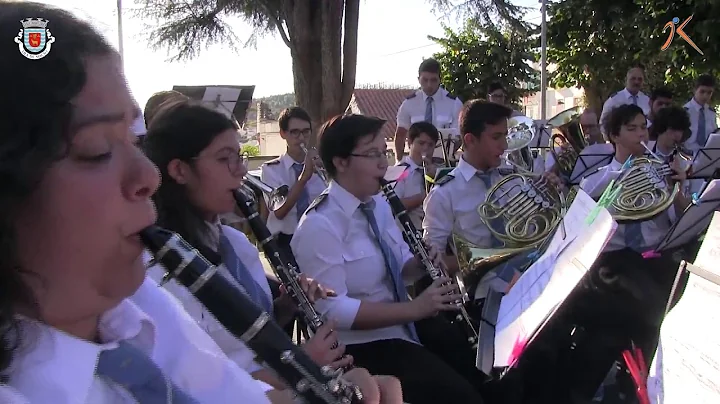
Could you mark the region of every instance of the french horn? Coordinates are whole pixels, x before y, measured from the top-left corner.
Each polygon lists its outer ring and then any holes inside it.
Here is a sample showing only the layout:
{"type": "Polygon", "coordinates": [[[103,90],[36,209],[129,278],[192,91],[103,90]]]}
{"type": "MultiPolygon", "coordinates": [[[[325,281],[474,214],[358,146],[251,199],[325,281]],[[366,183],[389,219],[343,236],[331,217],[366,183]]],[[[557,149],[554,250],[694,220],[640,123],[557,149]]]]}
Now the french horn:
{"type": "Polygon", "coordinates": [[[580,153],[588,144],[587,140],[580,123],[580,107],[573,107],[559,113],[547,121],[546,126],[552,128],[557,129],[560,133],[553,134],[551,138],[550,152],[552,153],[560,173],[566,177],[570,176],[580,153]],[[558,151],[554,150],[557,146],[560,150],[558,151]]]}
{"type": "Polygon", "coordinates": [[[672,175],[673,171],[668,163],[651,152],[651,156],[635,157],[623,169],[621,174],[615,182],[615,186],[621,186],[619,194],[611,203],[611,213],[614,219],[619,222],[636,221],[642,221],[650,219],[665,211],[673,204],[675,197],[679,191],[679,184],[670,185],[667,180],[668,176],[672,175]]]}

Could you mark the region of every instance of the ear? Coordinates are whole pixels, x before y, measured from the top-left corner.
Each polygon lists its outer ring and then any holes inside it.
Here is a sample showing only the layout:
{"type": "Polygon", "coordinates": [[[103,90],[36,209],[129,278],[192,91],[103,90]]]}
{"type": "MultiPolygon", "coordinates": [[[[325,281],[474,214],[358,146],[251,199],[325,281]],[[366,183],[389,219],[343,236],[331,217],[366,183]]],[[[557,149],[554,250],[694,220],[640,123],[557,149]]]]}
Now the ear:
{"type": "Polygon", "coordinates": [[[349,158],[333,157],[333,164],[336,169],[337,173],[343,173],[347,171],[349,164],[349,158]]]}
{"type": "Polygon", "coordinates": [[[172,159],[168,164],[167,168],[168,174],[176,183],[181,184],[187,184],[188,180],[188,176],[190,172],[190,168],[187,163],[179,159],[172,159]]]}
{"type": "Polygon", "coordinates": [[[287,140],[287,134],[286,132],[281,130],[279,133],[281,137],[283,140],[287,140]]]}
{"type": "Polygon", "coordinates": [[[463,140],[463,145],[472,145],[477,140],[472,133],[465,133],[462,138],[463,140]]]}

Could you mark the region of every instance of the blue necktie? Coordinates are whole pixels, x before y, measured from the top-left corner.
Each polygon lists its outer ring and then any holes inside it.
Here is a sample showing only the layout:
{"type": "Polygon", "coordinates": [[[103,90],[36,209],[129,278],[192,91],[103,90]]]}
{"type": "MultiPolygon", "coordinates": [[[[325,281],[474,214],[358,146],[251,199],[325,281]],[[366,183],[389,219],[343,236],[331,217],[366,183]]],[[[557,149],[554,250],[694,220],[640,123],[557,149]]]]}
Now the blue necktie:
{"type": "Polygon", "coordinates": [[[425,115],[424,119],[426,122],[433,123],[433,98],[431,97],[427,97],[426,102],[426,106],[425,115]]]}
{"type": "MultiPolygon", "coordinates": [[[[298,221],[307,209],[309,205],[309,194],[307,189],[303,188],[302,192],[301,192],[295,205],[298,221]]],[[[294,163],[292,167],[296,175],[296,179],[299,178],[304,168],[304,164],[294,163]]]]}
{"type": "MultiPolygon", "coordinates": [[[[375,201],[371,200],[370,202],[360,204],[360,209],[366,217],[370,225],[376,239],[379,245],[386,265],[386,269],[394,287],[394,292],[396,296],[396,301],[401,302],[409,301],[408,295],[401,277],[401,268],[395,256],[381,236],[374,213],[375,201]]],[[[417,343],[419,340],[414,323],[411,322],[406,325],[411,336],[417,343]]]]}
{"type": "MultiPolygon", "coordinates": [[[[492,183],[492,173],[483,173],[477,172],[476,176],[482,180],[486,188],[486,192],[491,189],[492,183]]],[[[491,223],[494,229],[502,228],[504,225],[504,220],[500,217],[491,220],[491,223]]],[[[491,248],[497,248],[501,247],[505,244],[498,239],[491,233],[491,248]]]]}
{"type": "Polygon", "coordinates": [[[625,243],[626,246],[638,252],[641,252],[641,250],[644,246],[644,238],[642,232],[642,222],[633,222],[625,225],[624,233],[625,243]]]}
{"type": "Polygon", "coordinates": [[[634,105],[638,105],[638,96],[636,95],[632,95],[632,102],[634,105]]]}
{"type": "Polygon", "coordinates": [[[219,239],[220,239],[219,248],[219,253],[224,264],[231,274],[245,290],[251,299],[268,313],[272,313],[273,304],[268,295],[264,292],[259,284],[255,280],[247,268],[238,257],[229,241],[220,228],[219,239]]]}
{"type": "Polygon", "coordinates": [[[164,403],[181,404],[199,404],[197,400],[185,393],[176,386],[165,376],[160,368],[145,354],[125,341],[121,341],[116,349],[102,351],[99,356],[96,372],[99,376],[105,377],[118,384],[128,391],[139,404],[160,404],[164,403]]]}
{"type": "Polygon", "coordinates": [[[700,110],[698,119],[697,142],[700,147],[705,147],[706,142],[707,138],[706,129],[705,108],[703,105],[700,110]]]}

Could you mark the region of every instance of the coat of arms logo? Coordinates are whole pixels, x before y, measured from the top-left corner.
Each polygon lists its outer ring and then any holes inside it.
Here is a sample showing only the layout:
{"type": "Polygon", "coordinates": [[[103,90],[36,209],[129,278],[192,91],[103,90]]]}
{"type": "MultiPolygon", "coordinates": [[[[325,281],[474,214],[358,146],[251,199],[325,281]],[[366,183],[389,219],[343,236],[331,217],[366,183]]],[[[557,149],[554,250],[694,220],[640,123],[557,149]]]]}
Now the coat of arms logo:
{"type": "Polygon", "coordinates": [[[27,58],[35,60],[43,58],[51,51],[51,45],[55,40],[47,27],[49,21],[39,18],[28,18],[20,22],[23,27],[20,31],[17,37],[13,40],[18,44],[20,53],[27,58]]]}

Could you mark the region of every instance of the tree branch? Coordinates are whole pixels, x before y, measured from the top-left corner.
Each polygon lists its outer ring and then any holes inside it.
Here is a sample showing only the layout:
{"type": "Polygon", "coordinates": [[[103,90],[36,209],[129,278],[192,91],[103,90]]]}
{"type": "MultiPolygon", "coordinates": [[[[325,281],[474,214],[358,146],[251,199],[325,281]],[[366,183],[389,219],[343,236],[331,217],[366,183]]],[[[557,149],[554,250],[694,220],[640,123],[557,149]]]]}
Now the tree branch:
{"type": "Polygon", "coordinates": [[[350,102],[356,83],[357,61],[358,39],[359,17],[360,0],[345,0],[344,21],[343,57],[342,68],[342,89],[341,104],[345,109],[350,102]]]}

